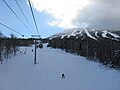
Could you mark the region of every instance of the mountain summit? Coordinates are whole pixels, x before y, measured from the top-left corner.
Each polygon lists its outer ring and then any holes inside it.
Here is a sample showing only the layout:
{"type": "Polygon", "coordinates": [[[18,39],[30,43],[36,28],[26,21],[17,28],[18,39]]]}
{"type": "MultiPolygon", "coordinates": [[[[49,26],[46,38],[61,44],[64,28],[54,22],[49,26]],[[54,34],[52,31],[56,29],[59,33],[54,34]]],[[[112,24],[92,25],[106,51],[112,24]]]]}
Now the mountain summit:
{"type": "Polygon", "coordinates": [[[82,40],[86,38],[90,38],[95,40],[106,39],[110,39],[119,41],[120,39],[120,31],[116,31],[104,30],[96,29],[82,28],[78,28],[74,29],[69,29],[64,31],[64,32],[58,34],[52,35],[54,36],[49,37],[50,39],[57,38],[62,38],[60,39],[75,37],[73,38],[78,38],[82,40]]]}

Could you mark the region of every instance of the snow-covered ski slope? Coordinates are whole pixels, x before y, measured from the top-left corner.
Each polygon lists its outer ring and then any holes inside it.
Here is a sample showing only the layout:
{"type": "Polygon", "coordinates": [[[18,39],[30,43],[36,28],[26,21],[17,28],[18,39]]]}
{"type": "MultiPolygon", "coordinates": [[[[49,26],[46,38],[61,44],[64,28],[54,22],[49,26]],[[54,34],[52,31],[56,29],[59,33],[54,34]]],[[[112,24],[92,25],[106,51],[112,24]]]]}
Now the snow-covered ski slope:
{"type": "Polygon", "coordinates": [[[114,34],[116,33],[108,30],[91,29],[89,28],[76,28],[74,29],[69,29],[64,31],[64,32],[56,34],[50,37],[49,38],[49,39],[58,38],[64,39],[65,38],[70,38],[71,36],[75,38],[78,38],[78,36],[80,40],[81,38],[81,40],[87,38],[87,37],[94,40],[98,41],[102,39],[109,39],[113,40],[120,41],[120,36],[116,34],[114,34]]]}
{"type": "MultiPolygon", "coordinates": [[[[47,48],[45,44],[43,49],[37,49],[37,64],[35,65],[33,64],[33,60],[34,54],[31,49],[35,47],[27,47],[27,53],[26,55],[22,53],[17,53],[17,56],[13,57],[6,62],[3,63],[5,64],[0,65],[0,90],[120,90],[120,72],[112,69],[106,69],[105,67],[98,63],[86,60],[86,58],[67,53],[58,49],[47,48]],[[65,74],[65,78],[63,78],[62,80],[61,75],[63,73],[65,74]]],[[[22,48],[20,49],[24,51],[24,47],[20,47],[22,48]]]]}

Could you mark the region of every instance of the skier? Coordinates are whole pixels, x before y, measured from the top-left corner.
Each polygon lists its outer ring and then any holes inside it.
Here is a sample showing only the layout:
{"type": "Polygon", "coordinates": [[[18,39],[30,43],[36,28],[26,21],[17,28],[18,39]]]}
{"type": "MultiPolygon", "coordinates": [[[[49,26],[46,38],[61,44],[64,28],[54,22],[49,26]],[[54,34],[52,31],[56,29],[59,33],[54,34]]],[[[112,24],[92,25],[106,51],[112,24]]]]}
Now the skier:
{"type": "Polygon", "coordinates": [[[65,78],[65,74],[62,74],[62,78],[65,78]]]}

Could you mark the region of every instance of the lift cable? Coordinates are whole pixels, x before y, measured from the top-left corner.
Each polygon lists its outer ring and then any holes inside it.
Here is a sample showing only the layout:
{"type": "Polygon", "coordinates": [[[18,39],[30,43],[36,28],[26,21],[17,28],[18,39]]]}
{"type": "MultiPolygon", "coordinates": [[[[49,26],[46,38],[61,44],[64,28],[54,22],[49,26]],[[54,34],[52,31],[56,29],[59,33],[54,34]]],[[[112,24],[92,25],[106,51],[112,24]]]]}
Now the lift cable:
{"type": "Polygon", "coordinates": [[[33,30],[32,25],[31,27],[30,23],[27,18],[25,14],[20,6],[20,5],[17,0],[15,0],[16,3],[24,17],[28,23],[32,30],[33,30]]]}
{"type": "Polygon", "coordinates": [[[28,0],[31,11],[33,18],[35,25],[38,35],[39,37],[40,35],[39,36],[39,31],[37,25],[37,24],[33,11],[32,6],[30,0],[28,0]]]}
{"type": "MultiPolygon", "coordinates": [[[[1,25],[15,32],[20,35],[24,36],[26,35],[24,35],[17,31],[6,25],[0,22],[0,26],[1,25]]],[[[28,36],[26,36],[26,37],[27,37],[28,36]]]]}
{"type": "Polygon", "coordinates": [[[3,1],[12,12],[18,19],[28,30],[32,33],[30,30],[23,22],[18,16],[12,9],[5,0],[3,0],[3,1]]]}

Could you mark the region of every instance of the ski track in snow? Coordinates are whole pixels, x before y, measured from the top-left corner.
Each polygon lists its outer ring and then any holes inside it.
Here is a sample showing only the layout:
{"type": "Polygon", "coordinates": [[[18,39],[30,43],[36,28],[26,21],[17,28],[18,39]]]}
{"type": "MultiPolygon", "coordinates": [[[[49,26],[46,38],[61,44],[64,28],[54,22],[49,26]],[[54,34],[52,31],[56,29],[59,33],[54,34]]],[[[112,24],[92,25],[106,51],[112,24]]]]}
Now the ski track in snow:
{"type": "MultiPolygon", "coordinates": [[[[104,66],[102,66],[100,67],[101,64],[94,62],[86,60],[86,58],[67,53],[58,49],[47,48],[45,44],[43,49],[37,49],[37,64],[35,65],[33,64],[34,52],[32,52],[32,49],[34,49],[34,47],[27,47],[27,53],[26,55],[22,53],[17,53],[17,56],[13,57],[6,62],[3,63],[5,64],[0,65],[0,90],[120,90],[120,72],[112,69],[105,70],[104,66]],[[62,73],[64,73],[66,77],[65,79],[62,79],[61,76],[62,73]]],[[[22,48],[20,49],[24,51],[24,47],[20,47],[22,48]]]]}
{"type": "Polygon", "coordinates": [[[107,33],[111,35],[115,38],[120,38],[120,36],[117,35],[113,33],[109,32],[105,30],[103,31],[101,32],[103,32],[102,35],[103,37],[108,38],[107,35],[107,33]]]}
{"type": "Polygon", "coordinates": [[[116,34],[109,32],[107,33],[110,34],[115,38],[120,38],[120,36],[119,36],[116,34]]]}
{"type": "Polygon", "coordinates": [[[104,38],[111,38],[106,35],[109,34],[113,36],[113,37],[115,37],[110,39],[115,40],[119,41],[120,40],[116,38],[120,38],[120,36],[117,35],[113,33],[109,32],[105,30],[103,31],[101,32],[103,32],[102,35],[104,38]]]}
{"type": "Polygon", "coordinates": [[[95,35],[98,39],[99,38],[98,33],[96,30],[95,35]]]}
{"type": "Polygon", "coordinates": [[[86,32],[87,36],[95,40],[98,40],[96,38],[91,35],[90,34],[87,30],[87,29],[84,28],[85,32],[86,32]]]}
{"type": "Polygon", "coordinates": [[[74,31],[66,36],[68,36],[68,38],[72,36],[73,36],[77,35],[74,33],[77,31],[74,31]]]}

